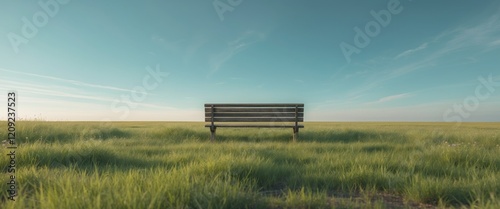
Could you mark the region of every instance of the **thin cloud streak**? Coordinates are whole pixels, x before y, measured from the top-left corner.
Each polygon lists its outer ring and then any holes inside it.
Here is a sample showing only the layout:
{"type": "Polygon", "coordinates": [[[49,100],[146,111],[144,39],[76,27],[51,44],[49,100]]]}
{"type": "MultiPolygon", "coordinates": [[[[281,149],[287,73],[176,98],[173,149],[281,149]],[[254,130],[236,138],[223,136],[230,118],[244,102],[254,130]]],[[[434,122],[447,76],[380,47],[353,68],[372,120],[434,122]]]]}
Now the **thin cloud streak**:
{"type": "MultiPolygon", "coordinates": [[[[451,100],[442,100],[444,101],[439,101],[396,107],[369,107],[353,109],[343,109],[326,107],[310,110],[308,116],[307,121],[407,121],[424,122],[428,121],[437,122],[443,122],[442,113],[451,106],[449,105],[455,101],[451,100]],[[418,111],[418,115],[414,113],[418,111]]],[[[467,122],[480,121],[485,121],[481,119],[483,115],[489,116],[488,121],[498,121],[497,117],[500,117],[500,112],[498,112],[498,108],[500,101],[489,102],[481,103],[482,107],[475,112],[473,116],[463,120],[467,122]]]]}
{"type": "Polygon", "coordinates": [[[492,47],[495,46],[500,45],[500,39],[495,41],[494,41],[490,43],[490,47],[491,45],[492,47]]]}
{"type": "Polygon", "coordinates": [[[8,72],[18,74],[47,79],[55,81],[59,81],[75,85],[80,86],[95,88],[110,90],[120,91],[125,92],[135,92],[132,90],[126,89],[110,86],[109,86],[94,84],[87,83],[74,80],[66,79],[55,77],[42,75],[36,74],[31,73],[21,72],[0,68],[0,71],[8,72]]]}
{"type": "Polygon", "coordinates": [[[409,93],[405,93],[403,94],[394,95],[390,96],[384,97],[378,100],[377,103],[382,103],[391,101],[399,99],[405,98],[411,95],[409,93]]]}
{"type": "MultiPolygon", "coordinates": [[[[0,79],[0,82],[7,84],[13,84],[16,86],[16,90],[23,95],[35,95],[46,96],[59,97],[59,99],[52,99],[57,100],[59,104],[64,104],[68,102],[68,99],[74,99],[70,101],[74,101],[76,99],[87,100],[86,104],[97,104],[94,102],[103,102],[108,105],[114,102],[119,101],[119,97],[102,96],[98,96],[83,94],[75,92],[64,92],[50,89],[43,85],[31,84],[19,82],[9,81],[0,79]],[[61,99],[65,97],[67,99],[61,99]]],[[[162,109],[166,109],[170,110],[175,108],[162,105],[151,104],[142,102],[138,103],[130,102],[121,102],[130,106],[138,106],[151,108],[162,109]]],[[[8,91],[9,89],[0,86],[0,89],[8,91]]],[[[59,89],[61,88],[55,86],[59,89]]]]}
{"type": "Polygon", "coordinates": [[[395,59],[398,59],[404,56],[408,56],[416,52],[427,48],[428,44],[429,43],[425,43],[423,44],[418,47],[417,48],[408,50],[396,56],[395,59]]]}
{"type": "MultiPolygon", "coordinates": [[[[44,97],[28,96],[24,95],[22,100],[29,101],[29,103],[21,103],[21,107],[23,111],[20,112],[19,118],[25,120],[41,119],[42,120],[73,121],[99,121],[105,118],[118,118],[117,113],[110,110],[107,104],[98,104],[93,102],[77,101],[69,101],[65,100],[42,98],[44,97]]],[[[194,120],[194,118],[203,118],[201,117],[193,117],[196,112],[174,108],[154,105],[143,105],[146,107],[153,107],[156,109],[147,108],[143,109],[131,108],[129,120],[138,120],[143,121],[152,120],[161,121],[166,119],[164,118],[180,118],[184,113],[191,117],[187,120],[194,120]]],[[[0,115],[0,120],[6,120],[6,115],[0,115]]]]}
{"type": "Polygon", "coordinates": [[[210,60],[211,71],[210,71],[209,75],[213,74],[220,70],[220,68],[234,56],[248,47],[265,39],[265,34],[252,31],[248,31],[242,35],[235,40],[228,43],[228,45],[222,52],[212,56],[210,60]]]}
{"type": "Polygon", "coordinates": [[[404,56],[407,56],[421,50],[432,47],[438,47],[437,51],[417,60],[416,62],[410,63],[403,66],[397,66],[388,71],[378,73],[378,79],[372,81],[354,91],[350,92],[351,95],[358,95],[370,90],[388,81],[413,72],[433,66],[440,59],[454,52],[471,47],[479,47],[484,48],[493,44],[496,44],[493,46],[500,46],[500,45],[496,45],[500,31],[500,15],[494,14],[483,22],[476,24],[469,24],[469,27],[461,26],[460,27],[448,30],[438,35],[431,41],[423,44],[415,49],[406,51],[396,56],[396,57],[406,53],[404,56]],[[440,47],[439,44],[443,44],[440,47]]]}
{"type": "Polygon", "coordinates": [[[456,51],[463,49],[467,47],[481,47],[496,46],[498,41],[498,37],[500,34],[500,15],[494,14],[485,21],[481,23],[467,27],[459,27],[452,30],[447,31],[441,34],[434,39],[434,42],[439,42],[445,38],[450,38],[450,40],[446,42],[444,47],[433,56],[439,57],[445,55],[451,52],[456,51]]]}

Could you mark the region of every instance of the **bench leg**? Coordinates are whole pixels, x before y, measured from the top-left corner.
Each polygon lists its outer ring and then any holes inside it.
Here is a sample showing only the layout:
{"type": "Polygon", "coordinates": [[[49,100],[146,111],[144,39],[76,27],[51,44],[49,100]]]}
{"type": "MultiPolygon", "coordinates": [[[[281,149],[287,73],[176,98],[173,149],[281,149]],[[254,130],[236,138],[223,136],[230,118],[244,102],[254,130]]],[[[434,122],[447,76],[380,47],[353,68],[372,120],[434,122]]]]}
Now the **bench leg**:
{"type": "Polygon", "coordinates": [[[211,137],[210,138],[211,142],[215,142],[216,128],[214,127],[215,128],[211,128],[211,137]]]}

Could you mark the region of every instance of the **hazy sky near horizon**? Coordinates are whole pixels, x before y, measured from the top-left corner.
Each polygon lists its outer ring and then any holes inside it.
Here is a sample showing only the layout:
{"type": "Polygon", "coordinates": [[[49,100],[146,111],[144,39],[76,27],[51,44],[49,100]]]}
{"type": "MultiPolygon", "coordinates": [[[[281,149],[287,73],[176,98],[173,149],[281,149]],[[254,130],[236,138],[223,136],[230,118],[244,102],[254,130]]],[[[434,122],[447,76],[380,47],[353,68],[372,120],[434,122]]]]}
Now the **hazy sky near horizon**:
{"type": "MultiPolygon", "coordinates": [[[[18,93],[18,113],[21,118],[51,120],[129,120],[202,121],[204,103],[305,103],[305,121],[500,121],[500,2],[493,0],[476,1],[368,0],[361,1],[337,0],[232,0],[200,1],[188,0],[110,1],[42,0],[38,1],[0,1],[0,108],[6,110],[7,91],[14,90],[18,93]]],[[[0,120],[6,120],[7,111],[0,113],[0,120]]]]}

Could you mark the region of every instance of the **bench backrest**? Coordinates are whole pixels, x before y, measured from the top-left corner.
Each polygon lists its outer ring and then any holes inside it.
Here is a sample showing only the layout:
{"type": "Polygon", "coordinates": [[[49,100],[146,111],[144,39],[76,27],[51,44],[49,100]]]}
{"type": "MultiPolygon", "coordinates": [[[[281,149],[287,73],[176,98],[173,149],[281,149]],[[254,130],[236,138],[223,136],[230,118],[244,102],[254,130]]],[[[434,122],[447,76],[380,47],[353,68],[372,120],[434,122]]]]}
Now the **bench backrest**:
{"type": "Polygon", "coordinates": [[[205,122],[276,122],[304,122],[304,104],[205,104],[205,122]]]}

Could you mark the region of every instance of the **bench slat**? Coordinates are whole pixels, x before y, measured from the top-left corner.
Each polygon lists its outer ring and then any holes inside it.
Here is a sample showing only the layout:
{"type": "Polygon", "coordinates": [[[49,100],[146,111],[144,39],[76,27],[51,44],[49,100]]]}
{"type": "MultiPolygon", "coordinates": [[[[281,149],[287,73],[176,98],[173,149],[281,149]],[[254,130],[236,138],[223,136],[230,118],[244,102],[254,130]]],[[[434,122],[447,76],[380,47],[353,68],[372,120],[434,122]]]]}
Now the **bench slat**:
{"type": "MultiPolygon", "coordinates": [[[[218,108],[214,108],[214,112],[219,113],[233,113],[237,112],[242,113],[259,112],[278,113],[295,113],[295,108],[227,108],[223,107],[225,108],[216,107],[218,108]]],[[[211,113],[211,108],[205,108],[205,112],[211,113]]],[[[298,108],[298,112],[300,113],[304,112],[304,108],[298,108]]]]}
{"type": "Polygon", "coordinates": [[[205,107],[211,107],[212,105],[215,107],[294,107],[296,106],[300,107],[304,107],[304,104],[298,104],[300,103],[294,104],[296,103],[288,104],[273,103],[263,104],[259,104],[253,103],[245,104],[241,103],[239,104],[205,104],[205,107]]]}
{"type": "MultiPolygon", "coordinates": [[[[213,116],[216,117],[295,117],[295,113],[284,113],[280,112],[270,113],[264,112],[262,113],[214,113],[213,116]]],[[[205,115],[205,117],[212,117],[212,113],[208,112],[206,112],[205,115]]],[[[297,113],[298,117],[303,117],[304,113],[297,113]]]]}
{"type": "MultiPolygon", "coordinates": [[[[247,125],[241,124],[219,124],[215,126],[218,127],[224,127],[241,128],[293,128],[296,126],[292,125],[259,125],[251,124],[247,125]]],[[[298,125],[298,128],[304,128],[304,125],[298,125]]],[[[210,127],[210,125],[205,125],[205,127],[210,127]]]]}
{"type": "MultiPolygon", "coordinates": [[[[303,122],[305,120],[302,118],[297,118],[297,120],[294,118],[275,118],[270,117],[266,118],[214,118],[213,121],[216,122],[295,122],[295,121],[299,122],[303,122]]],[[[211,118],[205,118],[205,122],[211,122],[211,118]]]]}

